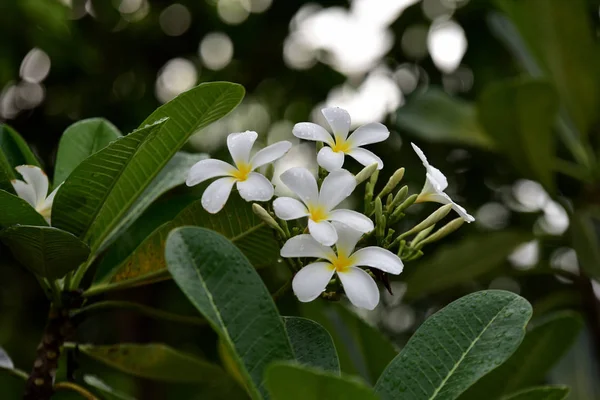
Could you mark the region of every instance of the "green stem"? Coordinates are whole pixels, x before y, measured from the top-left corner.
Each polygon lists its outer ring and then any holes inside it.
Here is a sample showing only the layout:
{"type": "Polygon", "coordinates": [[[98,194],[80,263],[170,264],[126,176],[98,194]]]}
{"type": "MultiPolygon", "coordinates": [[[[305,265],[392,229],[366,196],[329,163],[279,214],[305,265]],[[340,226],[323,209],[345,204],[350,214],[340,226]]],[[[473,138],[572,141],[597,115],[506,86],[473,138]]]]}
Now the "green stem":
{"type": "Polygon", "coordinates": [[[0,372],[3,371],[4,371],[12,375],[21,379],[26,380],[29,378],[29,375],[24,371],[14,368],[9,368],[3,369],[5,368],[0,368],[0,372]]]}
{"type": "Polygon", "coordinates": [[[60,308],[62,304],[62,299],[61,294],[62,290],[59,285],[57,280],[49,280],[50,283],[53,296],[53,302],[56,306],[56,307],[60,308]]]}
{"type": "Polygon", "coordinates": [[[91,287],[82,294],[83,297],[90,297],[102,294],[106,292],[131,288],[145,284],[154,283],[170,279],[170,275],[167,269],[163,269],[156,272],[138,277],[114,283],[100,285],[91,287]]]}
{"type": "Polygon", "coordinates": [[[69,289],[74,290],[78,288],[81,281],[85,275],[85,274],[92,263],[95,259],[95,257],[94,256],[90,256],[86,262],[79,266],[70,282],[70,284],[69,289]]]}
{"type": "Polygon", "coordinates": [[[71,382],[59,382],[54,385],[54,389],[58,391],[59,390],[66,390],[73,391],[77,393],[87,400],[100,400],[96,396],[83,387],[71,382]]]}

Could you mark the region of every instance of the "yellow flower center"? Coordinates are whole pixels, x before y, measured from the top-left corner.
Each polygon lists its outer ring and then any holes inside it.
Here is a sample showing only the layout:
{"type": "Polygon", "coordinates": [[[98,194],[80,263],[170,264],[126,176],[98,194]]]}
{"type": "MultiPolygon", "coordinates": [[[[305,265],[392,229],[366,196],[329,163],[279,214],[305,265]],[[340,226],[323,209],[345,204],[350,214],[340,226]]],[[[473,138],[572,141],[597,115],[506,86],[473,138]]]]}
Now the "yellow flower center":
{"type": "Polygon", "coordinates": [[[336,135],[335,138],[335,143],[332,149],[335,152],[341,152],[346,153],[350,151],[351,145],[349,141],[345,140],[341,137],[336,135]]]}
{"type": "Polygon", "coordinates": [[[352,257],[348,257],[344,254],[338,254],[338,256],[333,260],[332,264],[336,271],[338,272],[342,272],[342,273],[347,271],[353,263],[352,257]]]}
{"type": "Polygon", "coordinates": [[[40,214],[47,220],[49,220],[51,216],[51,207],[45,207],[41,208],[40,206],[40,208],[36,210],[40,214]]]}
{"type": "Polygon", "coordinates": [[[251,171],[252,171],[252,167],[250,164],[244,163],[239,163],[236,170],[235,168],[233,172],[232,171],[232,176],[239,181],[245,181],[248,177],[251,171]]]}
{"type": "Polygon", "coordinates": [[[327,219],[327,213],[323,206],[310,206],[308,207],[309,211],[309,218],[315,222],[319,222],[327,219]]]}

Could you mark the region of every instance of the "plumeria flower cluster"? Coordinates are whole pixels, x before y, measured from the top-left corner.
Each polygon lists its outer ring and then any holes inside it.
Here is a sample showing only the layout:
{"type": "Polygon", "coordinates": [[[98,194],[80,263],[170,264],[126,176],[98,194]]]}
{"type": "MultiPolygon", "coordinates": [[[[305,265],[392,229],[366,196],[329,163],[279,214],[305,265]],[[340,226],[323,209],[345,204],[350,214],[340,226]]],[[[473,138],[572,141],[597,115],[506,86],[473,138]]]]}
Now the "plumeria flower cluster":
{"type": "Polygon", "coordinates": [[[15,168],[18,173],[22,176],[24,180],[12,180],[11,183],[17,195],[28,203],[50,223],[51,217],[51,211],[54,198],[60,186],[56,188],[48,195],[49,183],[48,177],[39,167],[30,165],[22,165],[15,168]]]}
{"type": "MultiPolygon", "coordinates": [[[[280,175],[281,181],[296,197],[278,197],[272,203],[272,213],[255,203],[252,208],[266,223],[277,231],[282,243],[281,255],[295,273],[291,288],[301,302],[312,301],[330,289],[336,294],[341,288],[354,306],[372,310],[379,304],[379,292],[374,277],[388,274],[399,275],[405,266],[401,257],[413,259],[421,254],[420,249],[426,243],[441,238],[459,227],[463,220],[470,222],[474,219],[444,192],[448,184],[443,174],[429,164],[421,151],[413,145],[426,168],[426,182],[421,194],[408,197],[406,186],[391,195],[404,173],[403,167],[394,173],[382,191],[373,199],[373,191],[379,170],[383,168],[382,159],[362,146],[387,140],[390,133],[381,123],[372,123],[359,127],[349,136],[351,121],[348,112],[339,108],[326,108],[321,111],[333,133],[316,124],[305,122],[296,124],[292,132],[297,138],[324,143],[317,155],[317,162],[324,172],[319,180],[308,169],[299,167],[289,168],[280,175]],[[426,201],[441,202],[444,206],[411,230],[395,237],[393,228],[388,227],[404,216],[403,211],[413,203],[426,201]],[[367,179],[364,213],[345,208],[341,204],[352,195],[358,185],[367,179]],[[435,224],[453,208],[463,218],[453,221],[429,236],[435,224]],[[356,176],[344,169],[345,155],[348,155],[366,167],[356,176]],[[286,221],[305,220],[308,222],[296,225],[291,234],[286,221]],[[410,252],[406,254],[406,236],[418,234],[408,246],[410,252]],[[359,243],[375,240],[378,245],[357,248],[359,243]],[[318,259],[303,267],[303,263],[306,258],[318,259]],[[382,199],[386,194],[388,199],[384,208],[382,199]],[[397,253],[390,251],[398,246],[397,253]]],[[[234,164],[214,159],[201,160],[190,169],[186,183],[191,186],[217,177],[204,191],[201,201],[205,211],[214,214],[223,209],[235,184],[241,198],[250,202],[269,202],[274,196],[273,183],[256,170],[283,157],[293,147],[289,141],[277,142],[251,155],[253,146],[258,136],[255,131],[229,134],[226,142],[234,164]]]]}

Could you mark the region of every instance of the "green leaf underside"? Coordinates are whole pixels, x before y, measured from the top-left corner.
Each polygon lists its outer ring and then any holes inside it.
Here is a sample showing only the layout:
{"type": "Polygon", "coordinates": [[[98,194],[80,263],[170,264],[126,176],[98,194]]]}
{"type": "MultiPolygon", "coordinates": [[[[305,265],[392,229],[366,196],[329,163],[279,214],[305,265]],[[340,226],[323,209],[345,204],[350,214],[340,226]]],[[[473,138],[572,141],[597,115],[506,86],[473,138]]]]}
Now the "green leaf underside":
{"type": "Polygon", "coordinates": [[[275,363],[268,368],[266,374],[266,384],[272,400],[378,400],[378,396],[374,393],[372,389],[362,382],[350,377],[342,377],[338,375],[297,365],[284,363],[275,363]]]}
{"type": "MultiPolygon", "coordinates": [[[[107,205],[106,200],[118,181],[123,175],[124,171],[146,139],[151,135],[156,133],[163,127],[165,120],[156,124],[145,127],[115,141],[102,150],[92,155],[76,167],[58,191],[54,201],[52,215],[52,222],[54,226],[68,231],[79,237],[87,243],[93,243],[90,233],[93,225],[102,209],[107,205]]],[[[139,182],[130,181],[130,185],[135,185],[139,182]]]]}
{"type": "Polygon", "coordinates": [[[444,246],[428,259],[424,258],[415,269],[414,267],[406,279],[407,285],[406,297],[410,299],[418,298],[456,286],[485,275],[501,265],[509,254],[518,246],[531,238],[531,233],[513,231],[503,231],[505,232],[490,233],[466,238],[459,242],[444,246]]]}
{"type": "Polygon", "coordinates": [[[431,88],[426,91],[414,94],[409,97],[406,104],[397,110],[397,124],[399,128],[406,130],[421,138],[429,141],[456,144],[465,144],[490,149],[495,145],[485,132],[478,121],[474,105],[458,98],[454,98],[438,88],[431,88]]]}
{"type": "Polygon", "coordinates": [[[76,122],[68,127],[63,134],[60,139],[56,160],[54,178],[54,187],[56,187],[66,179],[76,167],[88,157],[104,148],[110,143],[122,136],[121,132],[110,122],[101,118],[91,118],[76,122]]]}
{"type": "Polygon", "coordinates": [[[488,133],[511,161],[518,171],[527,176],[535,178],[549,188],[553,187],[552,173],[555,154],[555,137],[553,129],[559,105],[559,100],[556,92],[550,84],[539,81],[531,81],[511,80],[511,81],[495,83],[488,86],[481,97],[478,108],[480,121],[488,133]]]}
{"type": "Polygon", "coordinates": [[[397,350],[387,337],[377,329],[369,325],[353,312],[339,304],[317,300],[312,302],[300,304],[302,315],[315,321],[325,328],[331,335],[339,356],[341,372],[349,374],[359,375],[368,382],[374,384],[387,366],[397,354],[397,350]]]}
{"type": "Polygon", "coordinates": [[[299,317],[282,317],[285,323],[285,327],[297,362],[310,367],[317,368],[334,373],[339,375],[340,371],[339,362],[335,347],[331,337],[327,331],[317,323],[308,319],[299,317]]]}
{"type": "Polygon", "coordinates": [[[17,225],[8,228],[0,232],[0,238],[10,249],[16,260],[32,272],[48,279],[57,279],[62,277],[68,272],[78,267],[89,255],[89,247],[73,235],[69,233],[53,227],[17,225]]]}
{"type": "Polygon", "coordinates": [[[276,263],[279,257],[280,247],[273,234],[272,229],[265,225],[252,211],[250,203],[246,202],[236,193],[232,193],[225,207],[218,214],[210,214],[203,209],[200,199],[187,207],[170,222],[164,224],[157,229],[141,243],[129,257],[118,266],[105,282],[115,283],[130,279],[142,277],[146,275],[150,276],[165,269],[164,247],[167,236],[172,229],[183,226],[198,226],[208,228],[225,236],[233,242],[246,256],[256,268],[276,263]]]}
{"type": "Polygon", "coordinates": [[[423,400],[453,400],[484,375],[504,362],[514,352],[521,342],[525,333],[525,327],[532,313],[530,304],[524,299],[515,294],[508,292],[491,290],[471,294],[455,301],[426,320],[380,377],[375,387],[382,399],[423,400]]]}
{"type": "Polygon", "coordinates": [[[576,252],[581,267],[588,275],[600,280],[600,238],[598,235],[600,232],[600,219],[589,210],[577,210],[571,217],[570,229],[572,240],[572,244],[576,252]]]}
{"type": "Polygon", "coordinates": [[[0,149],[6,158],[9,165],[13,168],[20,165],[32,165],[41,167],[37,158],[31,150],[24,139],[12,128],[4,124],[0,124],[0,149]]]}
{"type": "Polygon", "coordinates": [[[583,326],[583,321],[578,314],[570,312],[562,312],[551,319],[537,326],[527,333],[522,343],[512,356],[502,365],[485,376],[472,386],[461,396],[459,400],[478,400],[484,398],[492,400],[543,381],[549,371],[564,355],[570,348],[579,334],[583,326]]]}
{"type": "Polygon", "coordinates": [[[18,224],[23,225],[44,226],[48,226],[44,218],[28,203],[24,200],[14,195],[2,190],[0,190],[0,217],[0,227],[6,227],[18,224]]]}
{"type": "Polygon", "coordinates": [[[245,380],[252,397],[258,398],[267,394],[263,386],[264,370],[269,363],[276,360],[294,360],[293,352],[285,328],[270,294],[257,273],[242,252],[238,249],[224,236],[204,228],[184,227],[174,230],[168,237],[165,251],[168,268],[175,282],[192,303],[207,320],[223,341],[232,351],[233,357],[245,380]]]}
{"type": "Polygon", "coordinates": [[[538,387],[527,389],[503,398],[502,400],[562,400],[566,399],[570,391],[569,387],[563,386],[541,386],[543,387],[538,387]]]}

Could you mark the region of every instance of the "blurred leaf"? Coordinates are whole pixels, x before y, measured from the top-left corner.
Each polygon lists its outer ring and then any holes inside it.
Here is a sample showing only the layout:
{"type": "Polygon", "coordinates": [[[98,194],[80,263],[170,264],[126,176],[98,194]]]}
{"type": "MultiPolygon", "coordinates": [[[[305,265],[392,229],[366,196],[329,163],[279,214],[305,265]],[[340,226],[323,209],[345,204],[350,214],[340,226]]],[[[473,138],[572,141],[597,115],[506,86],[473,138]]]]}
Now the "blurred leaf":
{"type": "Polygon", "coordinates": [[[0,124],[0,150],[3,152],[6,159],[12,168],[21,165],[32,165],[41,167],[37,158],[33,153],[25,141],[17,132],[7,125],[3,124],[0,124]]]}
{"type": "Polygon", "coordinates": [[[369,325],[353,312],[340,305],[322,301],[312,301],[314,302],[301,304],[302,315],[316,321],[330,333],[338,353],[342,372],[362,376],[367,382],[375,383],[381,374],[398,353],[388,338],[377,329],[369,325]]]}
{"type": "Polygon", "coordinates": [[[598,236],[600,232],[600,219],[590,210],[579,209],[572,215],[570,226],[572,245],[576,252],[579,263],[584,272],[589,276],[600,280],[600,237],[598,236]]]}
{"type": "Polygon", "coordinates": [[[23,225],[48,226],[48,225],[43,216],[36,211],[26,200],[2,190],[0,190],[0,211],[0,227],[5,227],[18,224],[23,225]]]}
{"type": "Polygon", "coordinates": [[[377,400],[378,396],[374,393],[372,389],[360,381],[350,377],[344,377],[334,374],[293,364],[275,363],[268,368],[266,374],[266,384],[272,400],[377,400]]]}
{"type": "Polygon", "coordinates": [[[464,284],[494,270],[502,264],[510,253],[520,244],[531,238],[531,233],[515,231],[503,231],[468,237],[458,242],[446,245],[438,250],[430,258],[426,258],[415,267],[406,278],[407,287],[406,298],[415,299],[459,285],[464,284]]]}
{"type": "Polygon", "coordinates": [[[176,383],[198,383],[209,385],[216,391],[228,391],[233,398],[243,393],[242,389],[226,374],[224,370],[217,365],[182,352],[160,343],[151,343],[149,344],[119,344],[106,346],[84,345],[78,346],[79,350],[88,356],[120,371],[140,377],[155,380],[176,383]]]}
{"type": "Polygon", "coordinates": [[[305,318],[297,317],[282,317],[285,323],[285,327],[295,356],[295,360],[301,364],[335,373],[339,375],[340,369],[338,358],[334,344],[330,335],[322,326],[315,322],[305,318]]]}
{"type": "Polygon", "coordinates": [[[76,167],[88,157],[109,145],[108,144],[122,136],[121,132],[110,122],[102,118],[91,118],[76,122],[68,127],[61,137],[57,153],[54,177],[54,187],[56,187],[66,179],[76,167]]]}
{"type": "Polygon", "coordinates": [[[483,398],[493,400],[516,391],[544,381],[545,377],[552,368],[566,353],[571,347],[578,336],[583,326],[583,320],[578,314],[571,312],[563,312],[535,327],[527,333],[522,343],[512,356],[503,364],[485,376],[472,386],[461,396],[459,400],[479,400],[483,398]]]}
{"type": "Polygon", "coordinates": [[[587,135],[590,128],[597,120],[598,110],[600,106],[600,91],[589,89],[600,87],[600,62],[599,49],[595,41],[596,37],[585,0],[572,0],[566,2],[562,0],[497,0],[498,5],[509,17],[517,28],[533,57],[538,63],[543,75],[549,78],[557,89],[566,108],[577,128],[583,135],[587,135]]]}
{"type": "Polygon", "coordinates": [[[106,398],[110,400],[135,400],[135,398],[124,393],[118,391],[111,387],[103,381],[97,377],[93,375],[84,375],[83,379],[86,384],[96,389],[101,391],[106,398]]]}
{"type": "Polygon", "coordinates": [[[506,361],[517,348],[521,342],[525,333],[525,327],[532,313],[531,305],[524,299],[510,292],[491,290],[470,294],[455,301],[436,313],[422,324],[397,357],[393,360],[380,377],[375,387],[382,399],[423,400],[453,400],[484,375],[506,361]]]}
{"type": "Polygon", "coordinates": [[[12,360],[6,351],[1,347],[0,348],[0,368],[7,369],[14,369],[14,365],[12,360]]]}
{"type": "Polygon", "coordinates": [[[261,221],[251,210],[251,203],[246,202],[233,192],[225,207],[218,214],[211,214],[204,210],[201,204],[201,200],[196,201],[187,207],[170,222],[164,224],[158,228],[136,248],[134,252],[126,259],[111,273],[105,276],[104,280],[99,285],[113,284],[132,279],[141,279],[145,276],[150,277],[166,269],[164,248],[166,239],[170,231],[177,227],[189,225],[205,227],[220,233],[230,239],[248,258],[255,268],[278,262],[280,247],[273,234],[272,230],[261,221]]]}
{"type": "Polygon", "coordinates": [[[0,190],[4,190],[12,194],[16,193],[11,183],[11,180],[15,179],[15,174],[13,168],[9,163],[8,160],[2,151],[0,151],[0,190]]]}
{"type": "Polygon", "coordinates": [[[432,142],[437,142],[455,144],[462,144],[490,149],[493,147],[493,143],[479,124],[474,105],[459,98],[452,97],[439,88],[431,88],[426,91],[415,93],[409,97],[406,104],[398,109],[396,123],[399,128],[410,132],[422,139],[432,142]]]}
{"type": "Polygon", "coordinates": [[[89,255],[89,247],[73,235],[65,231],[52,227],[17,225],[0,231],[0,238],[10,249],[16,260],[32,272],[47,279],[57,279],[62,277],[68,272],[78,267],[89,255]]]}
{"type": "Polygon", "coordinates": [[[552,172],[555,153],[555,138],[553,129],[558,111],[558,97],[552,86],[546,83],[538,81],[506,81],[490,84],[485,90],[481,97],[478,110],[481,123],[503,152],[508,157],[519,172],[540,181],[547,188],[552,189],[554,185],[552,172]]]}
{"type": "Polygon", "coordinates": [[[269,292],[247,258],[225,237],[208,229],[192,227],[184,227],[173,230],[167,240],[165,251],[168,268],[178,286],[233,352],[234,358],[247,383],[249,391],[253,397],[264,395],[263,376],[265,367],[274,360],[294,360],[293,353],[285,328],[269,292]]]}
{"type": "Polygon", "coordinates": [[[503,398],[503,400],[561,400],[565,399],[568,395],[570,390],[567,386],[542,386],[540,387],[530,388],[511,395],[507,397],[503,398]]]}

